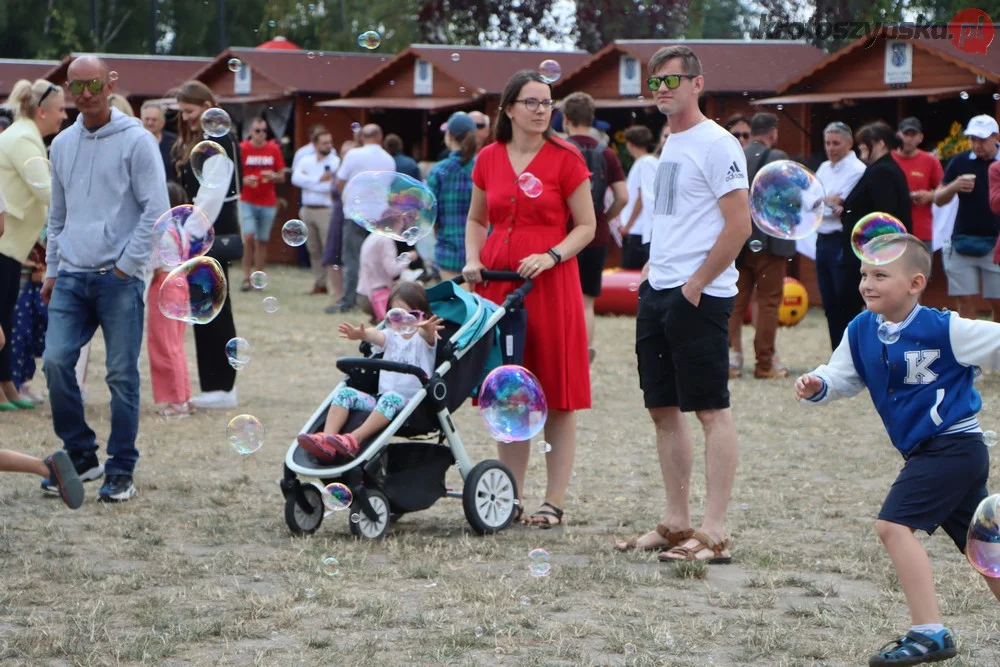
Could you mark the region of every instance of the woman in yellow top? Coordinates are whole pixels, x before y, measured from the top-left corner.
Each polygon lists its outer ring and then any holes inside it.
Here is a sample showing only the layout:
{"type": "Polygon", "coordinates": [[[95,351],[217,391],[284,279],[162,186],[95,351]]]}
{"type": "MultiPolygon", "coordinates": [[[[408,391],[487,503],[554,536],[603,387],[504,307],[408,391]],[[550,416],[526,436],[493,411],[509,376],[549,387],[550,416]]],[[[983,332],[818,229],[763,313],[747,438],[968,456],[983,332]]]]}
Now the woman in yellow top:
{"type": "MultiPolygon", "coordinates": [[[[8,110],[14,117],[14,123],[0,135],[0,188],[6,202],[4,232],[0,239],[0,328],[7,339],[11,339],[13,314],[18,294],[22,265],[37,241],[46,222],[50,197],[50,175],[46,150],[43,138],[57,133],[66,117],[64,95],[60,87],[46,80],[29,81],[21,80],[15,84],[6,104],[8,110]]],[[[0,353],[0,411],[33,408],[31,400],[22,399],[12,381],[10,346],[5,346],[0,353]]]]}

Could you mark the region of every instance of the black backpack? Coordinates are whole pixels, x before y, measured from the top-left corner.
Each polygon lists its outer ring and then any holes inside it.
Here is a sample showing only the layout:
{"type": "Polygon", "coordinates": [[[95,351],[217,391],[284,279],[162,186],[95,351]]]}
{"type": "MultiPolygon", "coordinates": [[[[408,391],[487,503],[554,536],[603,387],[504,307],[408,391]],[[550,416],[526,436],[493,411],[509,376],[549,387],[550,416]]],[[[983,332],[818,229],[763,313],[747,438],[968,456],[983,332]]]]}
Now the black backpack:
{"type": "Polygon", "coordinates": [[[595,147],[591,148],[582,146],[571,138],[568,139],[581,151],[591,175],[591,191],[595,212],[599,216],[606,210],[605,203],[605,194],[608,188],[607,175],[607,165],[603,154],[607,147],[605,143],[600,143],[595,147]]]}

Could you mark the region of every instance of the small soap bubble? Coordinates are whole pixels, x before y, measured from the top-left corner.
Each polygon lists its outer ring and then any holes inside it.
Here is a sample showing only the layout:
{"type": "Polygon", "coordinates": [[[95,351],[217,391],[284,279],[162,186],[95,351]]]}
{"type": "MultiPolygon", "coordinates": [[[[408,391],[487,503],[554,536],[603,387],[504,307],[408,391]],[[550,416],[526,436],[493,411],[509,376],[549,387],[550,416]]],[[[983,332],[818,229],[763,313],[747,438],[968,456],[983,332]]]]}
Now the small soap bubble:
{"type": "Polygon", "coordinates": [[[368,231],[400,241],[415,243],[431,233],[436,223],[438,206],[436,196],[425,184],[409,176],[392,171],[366,171],[357,174],[348,182],[343,191],[344,211],[345,216],[368,231]]]}
{"type": "Polygon", "coordinates": [[[259,450],[264,443],[265,429],[257,417],[247,414],[242,414],[232,418],[227,427],[227,436],[232,447],[240,455],[249,455],[259,450]]]}
{"type": "Polygon", "coordinates": [[[234,73],[238,73],[242,69],[243,65],[242,61],[238,58],[233,57],[229,59],[227,63],[228,70],[234,73]]]}
{"type": "Polygon", "coordinates": [[[360,132],[362,128],[361,124],[359,122],[355,122],[351,124],[351,128],[353,134],[354,132],[355,134],[360,132]]]}
{"type": "Polygon", "coordinates": [[[246,339],[239,337],[234,337],[227,342],[226,349],[226,354],[229,364],[237,371],[242,370],[249,362],[251,358],[251,346],[246,339]]]}
{"type": "Polygon", "coordinates": [[[750,505],[746,503],[741,503],[738,508],[742,511],[747,511],[750,509],[750,505]]]}
{"type": "Polygon", "coordinates": [[[549,454],[552,450],[552,446],[547,442],[543,440],[539,440],[536,446],[539,454],[549,454]]]}
{"type": "Polygon", "coordinates": [[[249,281],[252,287],[259,290],[265,288],[268,283],[268,275],[262,271],[254,271],[250,276],[249,281]]]}
{"type": "Polygon", "coordinates": [[[170,271],[159,288],[159,310],[166,318],[193,324],[206,324],[215,319],[225,303],[228,290],[224,272],[218,261],[209,257],[197,257],[183,263],[170,271]]]}
{"type": "Polygon", "coordinates": [[[201,128],[205,135],[214,138],[218,138],[228,135],[232,129],[232,122],[228,113],[224,109],[214,107],[205,111],[202,115],[200,120],[201,128]]]}
{"type": "Polygon", "coordinates": [[[823,203],[825,193],[822,184],[810,170],[790,160],[779,160],[767,164],[757,172],[750,189],[750,210],[753,219],[759,229],[770,236],[788,240],[805,238],[817,230],[824,216],[823,203]]]}
{"type": "Polygon", "coordinates": [[[311,599],[315,597],[315,593],[314,589],[310,588],[306,588],[305,590],[304,588],[304,594],[307,599],[311,599]]]}
{"type": "Polygon", "coordinates": [[[542,181],[530,172],[523,172],[518,178],[517,184],[522,191],[530,198],[536,198],[542,194],[544,187],[542,181]]]}
{"type": "Polygon", "coordinates": [[[459,61],[461,57],[459,53],[455,52],[451,53],[451,58],[452,62],[457,62],[459,61]]]}
{"type": "Polygon", "coordinates": [[[991,430],[983,431],[983,438],[984,442],[987,447],[992,447],[996,445],[998,441],[998,436],[996,432],[991,430]]]}
{"type": "Polygon", "coordinates": [[[779,105],[776,105],[777,110],[781,111],[782,109],[783,111],[783,105],[781,104],[777,104],[779,105]]]}
{"type": "Polygon", "coordinates": [[[313,52],[311,51],[307,53],[307,58],[310,59],[310,60],[315,58],[316,56],[317,55],[313,52]]]}
{"type": "Polygon", "coordinates": [[[24,168],[22,176],[29,186],[39,189],[47,189],[51,187],[51,163],[45,157],[35,156],[26,160],[24,164],[24,168]]]}
{"type": "Polygon", "coordinates": [[[119,73],[116,71],[110,71],[108,74],[108,79],[113,82],[118,80],[119,78],[119,73]]]}
{"type": "Polygon", "coordinates": [[[459,89],[459,93],[462,94],[466,93],[466,89],[464,86],[460,86],[459,89]]]}
{"type": "Polygon", "coordinates": [[[629,643],[624,646],[624,650],[626,655],[634,655],[637,650],[634,644],[629,643]]]}
{"type": "Polygon", "coordinates": [[[279,308],[279,302],[277,298],[273,296],[268,296],[263,299],[262,304],[263,308],[267,313],[272,314],[276,312],[279,308]]]}
{"type": "Polygon", "coordinates": [[[378,32],[370,30],[359,35],[358,40],[358,45],[362,48],[373,50],[379,47],[381,43],[381,37],[378,32]]]}
{"type": "Polygon", "coordinates": [[[763,248],[763,242],[757,239],[754,239],[749,242],[748,246],[751,251],[755,253],[760,252],[763,248]]]}
{"type": "Polygon", "coordinates": [[[276,27],[276,21],[273,19],[272,19],[268,21],[268,26],[272,28],[276,27]]]}
{"type": "Polygon", "coordinates": [[[484,636],[485,632],[484,628],[478,625],[475,629],[474,633],[476,637],[476,638],[480,638],[484,636]]]}
{"type": "MultiPolygon", "coordinates": [[[[394,87],[395,86],[395,82],[394,80],[390,80],[389,83],[390,87],[394,87]]],[[[429,123],[428,123],[429,125],[431,124],[429,123]]]]}
{"type": "Polygon", "coordinates": [[[640,287],[638,283],[633,282],[628,284],[628,290],[631,292],[636,292],[640,289],[638,288],[640,287]]]}
{"type": "Polygon", "coordinates": [[[286,244],[293,247],[297,247],[306,243],[308,238],[308,231],[306,225],[302,220],[296,219],[289,219],[282,227],[281,234],[283,239],[286,244]]]}
{"type": "Polygon", "coordinates": [[[175,267],[195,257],[202,256],[211,249],[215,237],[213,224],[201,209],[192,205],[180,205],[170,209],[160,216],[153,226],[153,251],[164,267],[175,267]]]}
{"type": "Polygon", "coordinates": [[[532,550],[529,554],[529,571],[535,577],[543,577],[548,576],[551,570],[550,557],[547,551],[541,548],[532,550]]]}
{"type": "Polygon", "coordinates": [[[877,329],[877,335],[881,343],[889,345],[896,343],[900,337],[900,333],[898,325],[887,322],[882,322],[877,329]]]}
{"type": "Polygon", "coordinates": [[[562,73],[560,64],[554,60],[548,59],[541,62],[537,70],[540,77],[545,83],[550,84],[555,82],[561,78],[562,73]]]}
{"type": "Polygon", "coordinates": [[[526,606],[530,606],[531,602],[530,598],[526,596],[522,596],[519,601],[521,605],[526,606]]]}
{"type": "Polygon", "coordinates": [[[966,91],[962,91],[959,95],[962,100],[968,100],[970,96],[968,92],[966,91]]]}
{"type": "Polygon", "coordinates": [[[229,184],[232,174],[232,162],[225,150],[220,144],[210,140],[206,140],[197,144],[192,148],[190,156],[190,164],[194,175],[200,184],[211,189],[224,187],[229,184]]]}
{"type": "Polygon", "coordinates": [[[323,574],[329,577],[333,577],[339,575],[339,562],[335,557],[329,556],[323,559],[320,569],[323,574]]]}
{"type": "Polygon", "coordinates": [[[851,234],[851,247],[856,256],[864,262],[874,265],[882,265],[890,263],[901,257],[906,248],[906,229],[902,222],[890,214],[879,212],[873,212],[861,218],[855,225],[851,234]]]}
{"type": "Polygon", "coordinates": [[[358,524],[360,521],[360,514],[356,513],[353,513],[350,517],[350,521],[354,524],[358,524]]]}
{"type": "Polygon", "coordinates": [[[328,510],[337,511],[344,510],[349,508],[353,501],[353,495],[349,487],[341,483],[332,483],[325,487],[321,495],[325,506],[328,510]]]}
{"type": "Polygon", "coordinates": [[[994,101],[1000,101],[1000,93],[994,93],[993,96],[994,101]]]}
{"type": "Polygon", "coordinates": [[[1000,494],[994,494],[982,500],[975,512],[968,529],[967,538],[966,556],[970,563],[977,571],[990,578],[1000,578],[1000,526],[998,522],[1000,510],[1000,494]]]}

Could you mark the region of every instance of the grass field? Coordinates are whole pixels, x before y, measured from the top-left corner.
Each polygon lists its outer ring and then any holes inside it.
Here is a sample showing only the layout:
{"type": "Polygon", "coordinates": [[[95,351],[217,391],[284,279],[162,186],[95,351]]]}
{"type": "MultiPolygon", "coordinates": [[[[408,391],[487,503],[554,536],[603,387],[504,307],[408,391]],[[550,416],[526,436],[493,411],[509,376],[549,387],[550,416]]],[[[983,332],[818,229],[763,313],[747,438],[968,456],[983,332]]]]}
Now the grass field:
{"type": "MultiPolygon", "coordinates": [[[[300,270],[275,267],[266,294],[234,294],[238,330],[253,346],[253,361],[239,374],[240,409],[169,421],[153,415],[145,355],[136,499],[119,507],[98,504],[92,483],[85,506],[74,513],[39,492],[37,478],[6,474],[0,484],[0,664],[7,665],[539,665],[854,665],[909,626],[902,593],[873,529],[877,509],[901,463],[866,395],[824,408],[801,408],[792,398],[791,381],[736,380],[730,383],[742,454],[729,516],[733,565],[679,568],[658,563],[654,555],[617,554],[612,540],[652,528],[662,512],[662,490],[651,426],[638,390],[630,318],[600,318],[597,359],[592,370],[594,409],[579,416],[579,453],[566,508],[567,527],[545,532],[519,526],[487,539],[471,534],[458,501],[444,499],[429,511],[405,516],[379,544],[351,539],[346,513],[332,514],[313,538],[292,538],[284,522],[279,480],[288,443],[337,380],[334,360],[357,349],[334,338],[338,317],[322,314],[323,298],[304,296],[311,279],[300,270]],[[267,427],[267,441],[258,453],[240,458],[226,441],[226,422],[241,411],[257,415],[267,427]],[[552,554],[552,572],[542,579],[530,576],[528,552],[541,546],[552,554]],[[340,560],[338,576],[320,574],[320,562],[329,555],[340,560]],[[259,303],[267,293],[279,297],[281,309],[269,316],[259,303]]],[[[961,655],[950,665],[1000,665],[1000,606],[942,532],[924,540],[933,557],[942,611],[959,640],[961,655]]],[[[829,348],[823,313],[813,310],[799,327],[778,332],[781,357],[797,374],[827,359],[829,348]]],[[[38,410],[0,416],[1,445],[39,455],[58,449],[47,404],[38,410]]],[[[93,349],[86,412],[102,443],[110,428],[101,339],[93,349]]],[[[474,461],[496,455],[475,410],[468,405],[457,414],[460,429],[474,461]]],[[[983,427],[999,430],[1000,381],[993,374],[979,385],[984,397],[983,427]]],[[[531,509],[544,493],[544,457],[534,453],[525,493],[531,509]]],[[[699,435],[692,497],[697,518],[704,503],[703,447],[699,435]]],[[[190,335],[188,357],[197,390],[190,335]]]]}

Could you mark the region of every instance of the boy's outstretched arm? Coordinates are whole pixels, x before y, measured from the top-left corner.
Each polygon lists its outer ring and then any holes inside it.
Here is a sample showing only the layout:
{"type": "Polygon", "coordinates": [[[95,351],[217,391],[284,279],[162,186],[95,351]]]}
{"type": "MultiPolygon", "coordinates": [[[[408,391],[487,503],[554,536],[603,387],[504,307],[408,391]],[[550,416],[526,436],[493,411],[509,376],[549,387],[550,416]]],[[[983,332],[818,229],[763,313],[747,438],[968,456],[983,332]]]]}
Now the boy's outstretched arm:
{"type": "Polygon", "coordinates": [[[846,330],[841,342],[832,355],[828,363],[820,366],[810,373],[796,381],[796,392],[802,394],[801,402],[820,404],[841,398],[849,398],[861,392],[866,387],[857,373],[847,336],[846,330]],[[814,379],[819,379],[821,386],[816,390],[814,379]]]}
{"type": "Polygon", "coordinates": [[[1000,370],[1000,324],[990,321],[969,319],[961,317],[953,311],[950,315],[950,338],[953,352],[956,359],[959,363],[970,366],[977,366],[992,370],[1000,370]]]}

